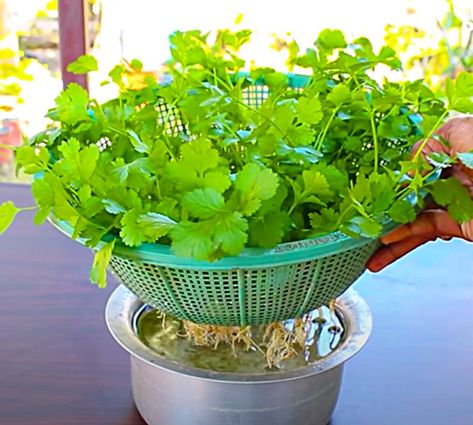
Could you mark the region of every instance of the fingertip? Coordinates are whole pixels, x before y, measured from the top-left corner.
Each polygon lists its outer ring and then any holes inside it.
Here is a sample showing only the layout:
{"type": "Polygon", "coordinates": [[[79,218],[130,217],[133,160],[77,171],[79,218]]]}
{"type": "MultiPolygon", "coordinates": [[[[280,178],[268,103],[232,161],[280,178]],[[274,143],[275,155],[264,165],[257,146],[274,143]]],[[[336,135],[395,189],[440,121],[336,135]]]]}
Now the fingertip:
{"type": "Polygon", "coordinates": [[[368,263],[367,268],[370,272],[375,273],[379,272],[382,269],[377,266],[379,265],[369,264],[368,263]]]}
{"type": "Polygon", "coordinates": [[[376,273],[382,270],[385,266],[385,264],[381,261],[380,260],[376,254],[370,259],[369,259],[366,265],[367,269],[371,272],[376,273]]]}

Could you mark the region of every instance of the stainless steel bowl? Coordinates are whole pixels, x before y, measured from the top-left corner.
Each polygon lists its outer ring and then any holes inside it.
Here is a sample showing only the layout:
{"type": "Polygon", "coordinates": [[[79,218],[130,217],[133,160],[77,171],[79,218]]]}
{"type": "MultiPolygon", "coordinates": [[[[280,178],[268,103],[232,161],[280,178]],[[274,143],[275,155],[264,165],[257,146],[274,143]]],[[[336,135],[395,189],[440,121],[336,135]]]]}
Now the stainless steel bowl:
{"type": "Polygon", "coordinates": [[[134,317],[144,304],[125,287],[119,286],[111,296],[106,306],[106,319],[109,330],[118,343],[131,354],[131,376],[133,396],[138,410],[148,425],[259,425],[263,424],[280,425],[326,425],[336,405],[341,385],[344,363],[361,349],[366,342],[371,331],[372,323],[370,311],[365,301],[354,290],[349,290],[337,300],[336,309],[340,315],[345,329],[344,339],[330,355],[305,367],[289,371],[273,372],[266,374],[242,374],[208,371],[190,367],[163,358],[144,345],[135,333],[133,325],[134,317]]]}

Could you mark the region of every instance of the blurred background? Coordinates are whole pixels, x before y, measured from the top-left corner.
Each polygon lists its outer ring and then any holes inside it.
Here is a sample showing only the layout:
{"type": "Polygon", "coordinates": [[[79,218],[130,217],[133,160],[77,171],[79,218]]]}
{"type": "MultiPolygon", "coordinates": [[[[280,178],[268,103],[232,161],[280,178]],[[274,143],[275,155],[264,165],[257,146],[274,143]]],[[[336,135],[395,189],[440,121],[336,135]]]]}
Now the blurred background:
{"type": "MultiPolygon", "coordinates": [[[[326,2],[303,0],[260,2],[249,0],[174,0],[170,3],[151,0],[89,0],[85,3],[89,52],[98,59],[99,71],[90,76],[89,86],[92,96],[102,100],[111,95],[110,88],[100,85],[114,65],[138,58],[144,65],[143,72],[158,74],[162,63],[169,58],[168,35],[175,30],[234,28],[248,28],[253,30],[252,42],[243,54],[249,63],[284,68],[286,59],[295,40],[301,49],[310,46],[323,28],[342,29],[348,40],[360,36],[367,36],[376,47],[387,43],[396,50],[405,64],[402,78],[424,79],[436,89],[441,89],[444,79],[463,70],[473,72],[473,0],[400,0],[394,1],[372,0],[333,0],[326,2]]],[[[0,0],[0,145],[17,145],[49,124],[44,116],[62,87],[60,61],[58,11],[58,0],[0,0]]],[[[0,181],[27,183],[28,177],[15,175],[14,152],[0,147],[0,181]]],[[[76,21],[68,21],[73,35],[81,21],[78,16],[76,21]]]]}

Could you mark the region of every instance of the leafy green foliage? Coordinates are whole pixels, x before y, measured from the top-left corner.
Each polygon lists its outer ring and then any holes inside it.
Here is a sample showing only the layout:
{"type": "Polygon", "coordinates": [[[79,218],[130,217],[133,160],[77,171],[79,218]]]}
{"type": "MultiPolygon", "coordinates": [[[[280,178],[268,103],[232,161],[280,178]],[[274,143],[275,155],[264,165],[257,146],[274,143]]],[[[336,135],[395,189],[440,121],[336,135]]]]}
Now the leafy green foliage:
{"type": "Polygon", "coordinates": [[[56,98],[56,107],[53,114],[48,115],[53,119],[57,117],[59,121],[67,125],[73,125],[82,121],[86,121],[90,120],[88,107],[89,101],[88,93],[80,86],[75,83],[70,83],[66,89],[56,98]]]}
{"type": "Polygon", "coordinates": [[[243,214],[250,216],[259,209],[261,205],[261,201],[269,199],[275,195],[278,184],[278,177],[271,170],[262,168],[255,164],[246,164],[238,174],[234,184],[235,189],[239,195],[239,208],[243,214]]]}
{"type": "Polygon", "coordinates": [[[98,64],[96,58],[91,55],[82,55],[75,61],[71,63],[67,66],[67,71],[76,74],[85,74],[89,72],[96,71],[98,70],[98,64]]]}
{"type": "MultiPolygon", "coordinates": [[[[269,68],[256,68],[244,73],[245,63],[239,56],[239,49],[249,40],[250,32],[221,30],[213,43],[201,31],[175,32],[170,38],[172,60],[167,64],[169,83],[160,85],[150,78],[138,89],[126,88],[125,68],[118,64],[108,76],[121,89],[118,97],[100,105],[79,86],[71,83],[56,99],[56,105],[47,115],[57,123],[56,128],[39,134],[17,152],[19,168],[38,177],[32,187],[38,208],[35,219],[39,224],[50,214],[73,225],[75,238],[81,237],[91,248],[99,246],[91,276],[93,281],[104,286],[106,265],[113,249],[113,241],[130,246],[153,243],[169,244],[175,254],[210,261],[240,253],[245,246],[270,248],[280,243],[340,230],[352,236],[378,237],[388,219],[401,223],[412,221],[428,192],[461,222],[473,216],[473,206],[466,189],[454,180],[438,181],[440,171],[460,162],[471,168],[471,153],[458,154],[456,158],[431,154],[427,163],[421,155],[409,160],[410,149],[420,139],[428,140],[452,110],[473,111],[470,99],[473,94],[472,77],[462,74],[450,82],[446,103],[421,82],[376,82],[371,74],[380,64],[398,70],[400,63],[392,49],[384,47],[377,52],[365,37],[349,43],[339,30],[323,30],[312,48],[301,54],[295,44],[291,44],[291,62],[305,71],[306,77],[289,76],[269,68]],[[263,94],[263,84],[270,88],[268,94],[263,94]]],[[[3,228],[7,227],[17,210],[9,203],[1,206],[3,228]]],[[[95,69],[95,62],[87,57],[78,60],[71,69],[80,72],[95,69]]],[[[140,61],[133,61],[129,67],[141,71],[140,61]]]]}
{"type": "Polygon", "coordinates": [[[451,177],[447,179],[437,181],[432,185],[431,192],[436,202],[441,206],[446,208],[454,220],[462,223],[469,220],[473,217],[473,201],[469,190],[465,187],[456,179],[451,177]]]}
{"type": "Polygon", "coordinates": [[[0,205],[0,235],[6,231],[15,218],[16,214],[20,211],[10,200],[0,205]]]}
{"type": "Polygon", "coordinates": [[[113,250],[115,244],[115,240],[112,241],[103,245],[96,253],[94,257],[93,265],[90,272],[90,278],[91,282],[96,284],[102,288],[106,286],[107,279],[106,276],[106,270],[108,265],[110,261],[113,250]]]}

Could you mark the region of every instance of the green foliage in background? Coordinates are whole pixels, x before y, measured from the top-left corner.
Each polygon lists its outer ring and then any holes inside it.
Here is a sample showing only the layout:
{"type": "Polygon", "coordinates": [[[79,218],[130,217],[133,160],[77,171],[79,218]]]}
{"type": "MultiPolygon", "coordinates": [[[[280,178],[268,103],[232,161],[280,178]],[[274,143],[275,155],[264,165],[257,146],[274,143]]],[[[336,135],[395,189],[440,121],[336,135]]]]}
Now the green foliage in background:
{"type": "MultiPolygon", "coordinates": [[[[17,64],[16,53],[11,49],[4,48],[0,50],[0,96],[12,96],[21,102],[20,94],[22,89],[21,84],[22,81],[32,81],[33,77],[26,70],[30,62],[29,60],[20,60],[17,64]]],[[[9,109],[12,107],[8,105],[0,105],[0,109],[9,109]]]]}
{"type": "Polygon", "coordinates": [[[406,61],[406,70],[416,67],[421,67],[426,80],[431,86],[445,88],[446,77],[453,78],[461,72],[473,72],[473,21],[471,17],[461,17],[456,13],[453,0],[447,0],[448,10],[444,17],[436,22],[438,34],[428,34],[422,29],[407,25],[399,26],[388,25],[386,29],[385,42],[399,53],[408,53],[409,57],[406,61]],[[438,36],[437,44],[430,45],[427,40],[433,35],[438,36]],[[412,45],[419,47],[416,51],[412,51],[412,45]]]}

